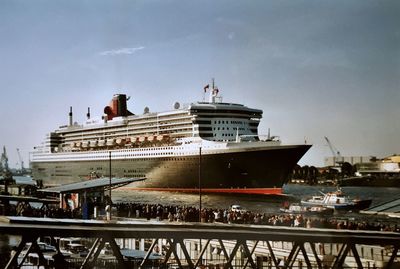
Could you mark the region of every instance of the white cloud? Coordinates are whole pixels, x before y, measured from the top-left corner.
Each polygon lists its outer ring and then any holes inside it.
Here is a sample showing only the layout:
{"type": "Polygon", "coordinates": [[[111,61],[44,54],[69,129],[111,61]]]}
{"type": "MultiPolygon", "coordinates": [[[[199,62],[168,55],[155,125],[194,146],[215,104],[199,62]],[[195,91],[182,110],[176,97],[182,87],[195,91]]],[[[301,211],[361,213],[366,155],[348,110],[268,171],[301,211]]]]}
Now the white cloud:
{"type": "Polygon", "coordinates": [[[105,56],[113,56],[127,54],[133,54],[138,51],[143,49],[146,47],[140,46],[142,47],[137,47],[125,48],[115,49],[101,52],[100,55],[105,56]]]}

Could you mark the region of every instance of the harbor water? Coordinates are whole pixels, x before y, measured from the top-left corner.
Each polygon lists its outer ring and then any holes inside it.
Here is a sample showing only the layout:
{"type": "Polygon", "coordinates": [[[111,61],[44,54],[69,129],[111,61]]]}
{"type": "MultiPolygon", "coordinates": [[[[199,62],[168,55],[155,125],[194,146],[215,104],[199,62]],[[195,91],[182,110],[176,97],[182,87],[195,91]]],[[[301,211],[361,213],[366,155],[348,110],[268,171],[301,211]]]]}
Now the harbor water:
{"type": "MultiPolygon", "coordinates": [[[[238,204],[247,210],[260,213],[277,213],[284,202],[298,202],[302,199],[315,195],[321,195],[321,192],[331,192],[336,190],[336,187],[326,186],[314,186],[292,184],[283,186],[283,195],[239,195],[201,194],[201,199],[202,207],[217,209],[226,209],[234,204],[238,204]]],[[[153,204],[158,203],[165,205],[182,205],[199,207],[200,197],[200,193],[196,193],[186,194],[170,192],[160,192],[132,191],[121,189],[112,191],[112,199],[114,203],[130,202],[135,203],[153,204]]],[[[343,187],[342,190],[345,194],[353,198],[368,199],[372,199],[371,207],[400,197],[399,188],[393,188],[357,187],[343,187]]]]}
{"type": "MultiPolygon", "coordinates": [[[[241,195],[201,194],[201,204],[202,208],[220,209],[227,209],[236,204],[247,210],[258,213],[277,214],[281,214],[279,210],[285,202],[298,202],[302,199],[315,195],[320,195],[320,192],[331,192],[336,190],[336,187],[297,185],[284,185],[282,195],[241,195]]],[[[185,194],[176,192],[158,191],[134,191],[121,188],[112,191],[112,197],[113,203],[160,204],[166,206],[170,205],[183,206],[199,207],[200,203],[200,193],[185,194]]],[[[372,199],[371,207],[400,197],[398,188],[349,187],[343,187],[342,192],[353,198],[368,199],[372,199]]],[[[357,212],[340,212],[331,217],[336,218],[354,220],[368,219],[368,222],[375,222],[388,221],[392,223],[399,221],[400,224],[400,219],[388,219],[384,217],[373,216],[361,214],[357,212]]],[[[3,235],[0,239],[0,264],[6,264],[12,247],[17,245],[20,239],[19,237],[3,235]]],[[[17,181],[26,183],[29,182],[30,178],[18,178],[17,181]]]]}
{"type": "MultiPolygon", "coordinates": [[[[278,213],[281,206],[286,202],[294,203],[312,196],[337,190],[335,186],[324,186],[320,185],[314,186],[296,184],[283,185],[282,195],[268,195],[212,194],[201,193],[201,204],[202,208],[222,209],[228,209],[231,205],[238,204],[243,208],[250,211],[258,213],[278,213]]],[[[199,207],[200,203],[200,193],[186,193],[163,191],[135,191],[122,188],[112,190],[112,199],[114,203],[135,203],[150,204],[173,205],[199,207]]],[[[367,199],[372,199],[371,207],[375,206],[400,197],[399,188],[381,187],[355,187],[341,187],[344,194],[352,198],[367,199]]],[[[31,177],[15,177],[17,182],[26,184],[33,183],[31,177]]],[[[364,216],[355,212],[343,212],[343,217],[349,215],[354,218],[364,216]]]]}

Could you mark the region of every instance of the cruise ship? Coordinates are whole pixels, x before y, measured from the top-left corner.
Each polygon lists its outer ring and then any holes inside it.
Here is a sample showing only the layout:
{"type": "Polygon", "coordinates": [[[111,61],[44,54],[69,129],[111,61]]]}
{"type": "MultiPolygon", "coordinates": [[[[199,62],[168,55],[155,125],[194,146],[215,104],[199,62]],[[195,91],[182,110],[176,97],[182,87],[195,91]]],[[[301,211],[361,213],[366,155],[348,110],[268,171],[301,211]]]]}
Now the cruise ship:
{"type": "Polygon", "coordinates": [[[129,98],[124,94],[115,94],[109,105],[104,108],[104,113],[96,119],[91,117],[89,107],[86,122],[82,124],[74,123],[73,118],[72,106],[69,113],[69,123],[48,134],[43,143],[31,152],[32,177],[46,186],[54,186],[86,180],[95,177],[110,177],[125,178],[147,178],[143,181],[136,182],[124,187],[134,190],[146,190],[192,192],[198,192],[200,187],[203,193],[280,194],[289,174],[295,165],[311,146],[306,144],[294,145],[283,145],[278,137],[272,137],[268,134],[264,139],[258,134],[258,127],[263,114],[262,110],[250,108],[240,104],[224,103],[217,87],[207,85],[204,89],[204,95],[209,100],[185,105],[175,103],[172,111],[153,113],[146,107],[142,115],[135,115],[128,110],[127,105],[129,98]]]}

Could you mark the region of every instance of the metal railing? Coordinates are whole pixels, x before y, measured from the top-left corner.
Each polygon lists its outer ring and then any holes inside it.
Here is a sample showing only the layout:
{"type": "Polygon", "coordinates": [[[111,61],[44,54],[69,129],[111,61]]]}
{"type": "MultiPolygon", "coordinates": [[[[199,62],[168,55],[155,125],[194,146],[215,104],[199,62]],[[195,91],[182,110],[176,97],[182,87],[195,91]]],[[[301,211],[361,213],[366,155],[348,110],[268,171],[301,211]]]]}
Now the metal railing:
{"type": "Polygon", "coordinates": [[[29,245],[31,250],[25,253],[37,253],[39,261],[45,268],[51,268],[37,244],[37,240],[41,237],[73,237],[92,238],[94,242],[86,256],[81,262],[79,268],[95,268],[96,264],[103,262],[100,253],[107,243],[111,247],[113,254],[112,260],[116,260],[117,268],[147,268],[149,263],[155,268],[186,268],[190,269],[206,267],[219,268],[335,268],[392,268],[399,263],[398,254],[400,243],[400,234],[391,232],[359,231],[284,227],[244,225],[212,224],[172,224],[164,222],[140,221],[117,221],[111,222],[50,219],[14,217],[0,224],[0,233],[21,236],[21,240],[14,254],[5,268],[21,268],[22,264],[15,265],[23,248],[29,245]],[[121,239],[143,240],[149,238],[147,246],[143,242],[142,249],[145,253],[140,259],[139,265],[121,253],[121,249],[116,242],[121,239]],[[377,263],[371,263],[375,259],[364,259],[363,246],[372,246],[381,247],[382,259],[377,263]],[[155,252],[162,253],[161,260],[153,261],[150,256],[155,252]],[[327,255],[325,251],[325,246],[330,246],[334,250],[327,255]]]}

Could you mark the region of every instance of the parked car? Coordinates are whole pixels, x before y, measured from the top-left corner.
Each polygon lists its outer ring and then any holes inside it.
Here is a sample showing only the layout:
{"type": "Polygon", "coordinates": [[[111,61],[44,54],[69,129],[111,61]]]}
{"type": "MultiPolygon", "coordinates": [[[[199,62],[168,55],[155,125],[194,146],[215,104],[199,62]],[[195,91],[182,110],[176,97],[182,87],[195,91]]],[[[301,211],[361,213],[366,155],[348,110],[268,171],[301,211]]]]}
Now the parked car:
{"type": "Polygon", "coordinates": [[[247,211],[243,209],[240,205],[234,204],[235,205],[231,205],[230,210],[234,212],[238,212],[242,213],[247,211]]]}

